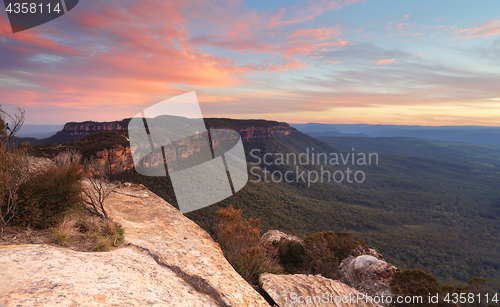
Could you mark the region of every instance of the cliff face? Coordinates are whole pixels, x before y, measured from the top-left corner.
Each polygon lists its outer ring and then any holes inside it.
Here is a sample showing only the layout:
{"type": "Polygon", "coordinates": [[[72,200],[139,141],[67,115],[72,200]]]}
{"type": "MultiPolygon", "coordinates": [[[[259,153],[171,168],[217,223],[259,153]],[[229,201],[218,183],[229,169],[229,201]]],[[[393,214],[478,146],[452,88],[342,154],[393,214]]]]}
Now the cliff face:
{"type": "Polygon", "coordinates": [[[204,306],[256,306],[263,307],[269,305],[232,267],[225,259],[217,243],[201,228],[163,200],[143,187],[126,184],[114,191],[106,201],[105,206],[110,216],[116,222],[120,223],[125,232],[125,244],[120,248],[104,253],[85,253],[44,245],[32,245],[0,246],[0,306],[204,306]]]}
{"type": "Polygon", "coordinates": [[[249,127],[238,130],[242,137],[243,141],[260,140],[270,138],[277,135],[288,135],[297,130],[287,125],[279,125],[281,126],[261,127],[249,127]]]}
{"type": "Polygon", "coordinates": [[[77,123],[78,122],[72,122],[66,123],[61,131],[65,134],[71,136],[84,136],[103,131],[126,130],[130,119],[125,119],[121,121],[105,122],[97,122],[89,121],[77,123]]]}
{"type": "Polygon", "coordinates": [[[112,174],[123,172],[134,167],[133,161],[131,153],[131,148],[119,145],[112,148],[99,151],[95,153],[95,160],[103,166],[109,166],[112,174]]]}
{"type": "MultiPolygon", "coordinates": [[[[262,121],[257,121],[258,125],[252,121],[227,119],[225,120],[231,124],[224,123],[225,119],[218,119],[216,123],[210,119],[206,120],[208,128],[229,128],[231,127],[239,132],[244,140],[251,140],[267,138],[278,135],[287,135],[297,130],[285,123],[269,122],[269,125],[262,125],[262,121]]],[[[130,119],[124,119],[120,121],[106,122],[95,122],[91,121],[81,122],[74,122],[66,123],[61,131],[66,135],[75,136],[84,136],[103,131],[127,130],[130,119]]]]}

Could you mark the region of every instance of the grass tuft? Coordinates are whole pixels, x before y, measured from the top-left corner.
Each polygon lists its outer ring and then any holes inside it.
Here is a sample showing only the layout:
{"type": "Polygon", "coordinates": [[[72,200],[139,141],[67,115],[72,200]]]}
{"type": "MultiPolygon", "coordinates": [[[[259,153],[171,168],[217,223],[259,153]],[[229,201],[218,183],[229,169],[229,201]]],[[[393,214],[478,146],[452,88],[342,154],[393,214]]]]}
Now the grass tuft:
{"type": "Polygon", "coordinates": [[[65,217],[59,225],[52,229],[52,231],[54,234],[54,238],[57,243],[61,245],[66,247],[70,245],[73,237],[77,235],[79,233],[78,232],[75,228],[77,221],[76,219],[68,217],[65,217]]]}

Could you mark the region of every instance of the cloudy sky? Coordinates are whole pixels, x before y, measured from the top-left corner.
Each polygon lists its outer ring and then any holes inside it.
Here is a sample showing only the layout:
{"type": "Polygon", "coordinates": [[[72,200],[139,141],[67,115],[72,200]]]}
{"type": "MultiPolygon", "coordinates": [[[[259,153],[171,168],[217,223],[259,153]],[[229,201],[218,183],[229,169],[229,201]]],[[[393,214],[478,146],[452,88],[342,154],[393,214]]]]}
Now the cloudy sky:
{"type": "Polygon", "coordinates": [[[19,106],[26,110],[27,124],[60,124],[70,121],[99,120],[117,120],[133,116],[145,108],[170,97],[196,90],[204,117],[260,118],[291,122],[410,124],[425,125],[500,125],[500,1],[439,1],[339,0],[335,1],[231,0],[170,1],[150,0],[83,0],[69,13],[44,25],[13,34],[5,10],[0,15],[0,103],[6,111],[19,106]]]}

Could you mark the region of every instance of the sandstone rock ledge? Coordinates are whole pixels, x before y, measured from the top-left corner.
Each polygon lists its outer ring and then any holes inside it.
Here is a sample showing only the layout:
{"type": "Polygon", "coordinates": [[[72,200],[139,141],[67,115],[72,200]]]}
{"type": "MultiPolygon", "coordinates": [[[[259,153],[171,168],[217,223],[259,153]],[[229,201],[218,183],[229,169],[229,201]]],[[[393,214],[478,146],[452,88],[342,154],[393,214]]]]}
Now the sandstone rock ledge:
{"type": "Polygon", "coordinates": [[[364,299],[355,300],[358,295],[358,291],[338,281],[319,276],[298,274],[292,275],[276,275],[265,273],[260,276],[259,281],[263,290],[267,292],[272,299],[281,307],[318,306],[355,307],[379,307],[380,305],[368,301],[364,299]]]}
{"type": "Polygon", "coordinates": [[[159,197],[141,186],[126,184],[115,190],[106,201],[106,209],[114,221],[120,223],[125,231],[125,242],[124,247],[105,253],[83,253],[55,247],[38,245],[6,246],[0,248],[0,307],[23,306],[270,306],[248,283],[246,283],[225,259],[217,243],[201,228],[159,197]]]}

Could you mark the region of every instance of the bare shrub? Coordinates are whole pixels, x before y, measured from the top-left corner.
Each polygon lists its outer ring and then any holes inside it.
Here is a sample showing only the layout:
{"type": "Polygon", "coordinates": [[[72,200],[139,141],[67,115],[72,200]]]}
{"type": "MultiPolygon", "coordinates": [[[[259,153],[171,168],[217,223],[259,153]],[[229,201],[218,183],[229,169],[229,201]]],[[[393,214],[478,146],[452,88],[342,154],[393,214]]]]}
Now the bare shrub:
{"type": "Polygon", "coordinates": [[[28,161],[25,152],[21,150],[8,150],[5,146],[0,144],[0,236],[3,236],[3,230],[6,224],[13,218],[18,206],[19,201],[18,192],[21,185],[26,179],[28,175],[28,161]]]}
{"type": "Polygon", "coordinates": [[[113,190],[115,186],[109,182],[108,178],[109,174],[109,168],[107,165],[103,165],[97,161],[92,159],[85,162],[84,166],[88,174],[87,180],[83,189],[83,193],[85,197],[84,201],[86,205],[85,208],[93,213],[103,217],[105,219],[109,219],[108,215],[104,207],[104,203],[106,199],[113,190]]]}
{"type": "Polygon", "coordinates": [[[14,216],[18,206],[18,191],[21,185],[27,179],[29,168],[29,164],[26,152],[26,146],[20,146],[13,148],[9,148],[9,142],[19,130],[24,122],[24,110],[20,109],[16,114],[12,116],[6,113],[0,107],[0,236],[3,236],[4,227],[14,216]]]}
{"type": "Polygon", "coordinates": [[[0,108],[0,143],[6,144],[14,137],[21,128],[24,123],[25,117],[25,112],[22,108],[17,108],[17,112],[13,115],[10,115],[0,108]]]}
{"type": "Polygon", "coordinates": [[[82,158],[82,154],[75,150],[70,149],[64,152],[59,153],[53,160],[57,168],[61,169],[63,168],[67,168],[71,166],[76,165],[80,163],[82,158]]]}

